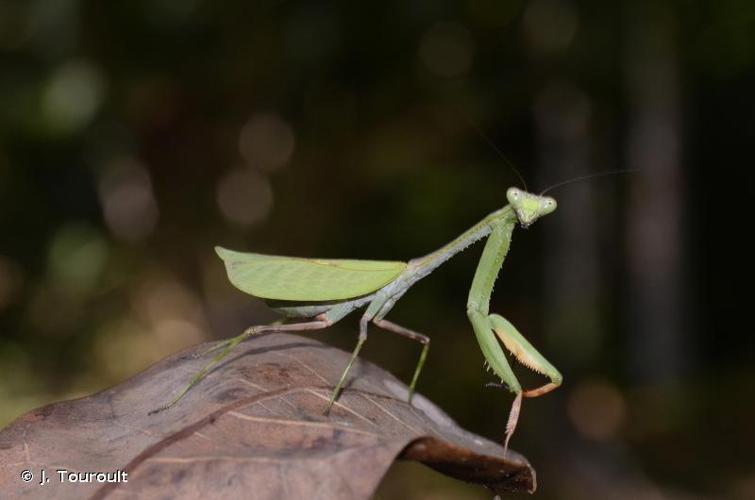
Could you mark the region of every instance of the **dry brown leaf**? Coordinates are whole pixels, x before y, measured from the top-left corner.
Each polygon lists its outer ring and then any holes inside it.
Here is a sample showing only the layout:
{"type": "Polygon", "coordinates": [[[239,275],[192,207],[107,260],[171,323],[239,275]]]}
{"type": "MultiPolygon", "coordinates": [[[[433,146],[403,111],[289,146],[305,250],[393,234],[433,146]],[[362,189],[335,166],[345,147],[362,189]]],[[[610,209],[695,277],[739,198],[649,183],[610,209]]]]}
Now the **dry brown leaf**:
{"type": "Polygon", "coordinates": [[[283,334],[272,334],[244,343],[175,407],[153,415],[147,414],[173,396],[208,359],[191,356],[208,348],[208,343],[165,359],[125,383],[85,398],[52,404],[29,412],[0,432],[0,489],[3,498],[216,498],[357,500],[369,498],[396,457],[420,461],[450,476],[488,486],[495,492],[532,492],[535,488],[535,473],[525,458],[511,450],[504,460],[502,446],[461,429],[444,412],[418,394],[412,407],[405,403],[407,387],[385,371],[366,361],[357,361],[352,372],[351,381],[328,416],[323,414],[330,392],[347,361],[349,354],[309,338],[283,334]],[[78,472],[127,472],[128,483],[61,483],[56,469],[78,472]],[[31,471],[35,476],[28,484],[19,477],[23,470],[31,471]],[[50,482],[39,485],[41,469],[45,470],[50,482]]]}

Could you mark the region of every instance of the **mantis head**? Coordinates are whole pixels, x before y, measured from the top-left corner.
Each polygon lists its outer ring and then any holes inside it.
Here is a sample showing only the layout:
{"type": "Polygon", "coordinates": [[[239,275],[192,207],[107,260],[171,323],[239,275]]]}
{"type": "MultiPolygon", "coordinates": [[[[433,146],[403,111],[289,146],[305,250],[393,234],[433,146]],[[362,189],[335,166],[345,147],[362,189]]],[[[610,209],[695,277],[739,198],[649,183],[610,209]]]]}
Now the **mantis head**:
{"type": "Polygon", "coordinates": [[[513,208],[522,227],[527,227],[539,218],[552,212],[556,209],[557,205],[556,201],[551,197],[532,194],[514,187],[507,189],[507,199],[512,208],[513,208]]]}

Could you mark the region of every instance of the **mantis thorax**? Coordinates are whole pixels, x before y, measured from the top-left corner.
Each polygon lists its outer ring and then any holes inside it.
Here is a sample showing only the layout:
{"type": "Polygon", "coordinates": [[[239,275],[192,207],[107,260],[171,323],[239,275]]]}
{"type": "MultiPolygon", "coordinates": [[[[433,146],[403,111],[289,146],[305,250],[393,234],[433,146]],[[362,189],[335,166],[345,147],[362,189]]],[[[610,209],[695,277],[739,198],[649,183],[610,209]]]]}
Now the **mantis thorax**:
{"type": "Polygon", "coordinates": [[[552,212],[556,209],[557,205],[556,201],[551,197],[532,194],[514,187],[507,189],[507,199],[510,205],[513,209],[522,227],[527,227],[539,218],[552,212]]]}

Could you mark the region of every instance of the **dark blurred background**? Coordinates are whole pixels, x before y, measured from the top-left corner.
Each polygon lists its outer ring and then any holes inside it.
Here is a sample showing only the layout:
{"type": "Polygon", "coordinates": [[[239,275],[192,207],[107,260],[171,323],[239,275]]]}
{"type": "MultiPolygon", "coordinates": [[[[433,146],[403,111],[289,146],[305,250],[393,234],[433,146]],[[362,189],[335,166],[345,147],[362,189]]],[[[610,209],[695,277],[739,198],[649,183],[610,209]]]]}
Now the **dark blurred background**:
{"type": "MultiPolygon", "coordinates": [[[[755,498],[755,342],[747,308],[753,295],[749,237],[755,182],[751,155],[755,132],[755,3],[748,1],[483,1],[312,2],[164,0],[112,2],[73,0],[0,0],[0,426],[39,404],[80,396],[116,384],[170,353],[202,341],[235,335],[246,326],[274,318],[262,303],[231,288],[212,246],[290,255],[404,260],[431,252],[504,203],[506,187],[521,184],[511,166],[516,165],[533,192],[574,177],[624,168],[637,172],[575,182],[552,191],[560,209],[528,230],[517,230],[490,309],[508,317],[565,376],[563,389],[526,403],[512,446],[527,455],[539,472],[539,498],[755,498]]],[[[490,380],[465,313],[466,294],[482,247],[478,244],[414,287],[391,313],[391,319],[431,335],[434,344],[418,388],[469,430],[500,439],[511,400],[507,393],[483,386],[490,380]]],[[[453,481],[416,464],[397,464],[389,473],[377,498],[446,499],[491,497],[483,488],[453,481]]],[[[363,354],[408,381],[419,351],[415,343],[375,330],[363,354]]],[[[315,337],[350,350],[356,339],[356,315],[315,337]]],[[[541,381],[522,368],[514,367],[527,387],[541,381]]]]}

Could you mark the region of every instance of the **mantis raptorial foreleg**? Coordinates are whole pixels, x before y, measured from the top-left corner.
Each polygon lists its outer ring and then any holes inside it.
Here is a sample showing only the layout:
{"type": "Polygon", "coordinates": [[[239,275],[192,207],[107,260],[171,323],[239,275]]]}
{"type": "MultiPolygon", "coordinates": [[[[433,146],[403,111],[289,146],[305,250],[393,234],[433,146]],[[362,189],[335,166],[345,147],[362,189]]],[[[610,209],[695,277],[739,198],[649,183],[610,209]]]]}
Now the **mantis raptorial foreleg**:
{"type": "Polygon", "coordinates": [[[510,387],[516,394],[510,413],[506,428],[506,435],[503,449],[507,449],[509,440],[516,427],[521,407],[522,397],[538,397],[560,386],[562,377],[558,370],[541,355],[508,320],[497,314],[490,314],[488,317],[491,327],[506,347],[518,361],[529,368],[550,378],[551,382],[535,389],[522,391],[517,381],[515,388],[510,387]]]}
{"type": "Polygon", "coordinates": [[[558,370],[539,353],[509,321],[497,314],[489,314],[489,304],[494,282],[509,248],[513,225],[509,224],[500,224],[495,226],[486,244],[471,287],[468,302],[468,315],[485,356],[494,372],[515,396],[508,418],[504,446],[505,451],[517,424],[523,397],[536,397],[556,388],[561,384],[562,378],[558,370]],[[531,369],[549,377],[551,382],[539,388],[523,392],[520,384],[511,369],[493,333],[494,332],[508,350],[523,364],[531,369]]]}
{"type": "Polygon", "coordinates": [[[535,389],[527,390],[523,391],[523,396],[528,398],[540,396],[555,389],[561,385],[562,381],[562,376],[558,370],[528,342],[524,336],[507,320],[501,316],[496,314],[491,314],[489,318],[492,328],[508,350],[525,366],[537,372],[550,378],[551,382],[535,389]]]}
{"type": "Polygon", "coordinates": [[[516,396],[509,415],[506,428],[506,436],[504,446],[505,453],[508,447],[508,442],[515,429],[518,419],[522,396],[522,389],[507,360],[496,338],[492,332],[492,326],[489,317],[489,305],[494,283],[508,251],[514,224],[509,222],[495,225],[492,230],[484,249],[471,286],[467,306],[468,316],[475,332],[479,344],[490,367],[501,380],[516,396]]]}
{"type": "Polygon", "coordinates": [[[468,316],[472,325],[478,341],[487,361],[488,365],[507,387],[512,392],[516,395],[509,414],[506,427],[504,447],[504,454],[508,448],[508,443],[517,425],[523,391],[506,358],[502,349],[492,332],[489,317],[476,310],[468,310],[468,316]]]}

